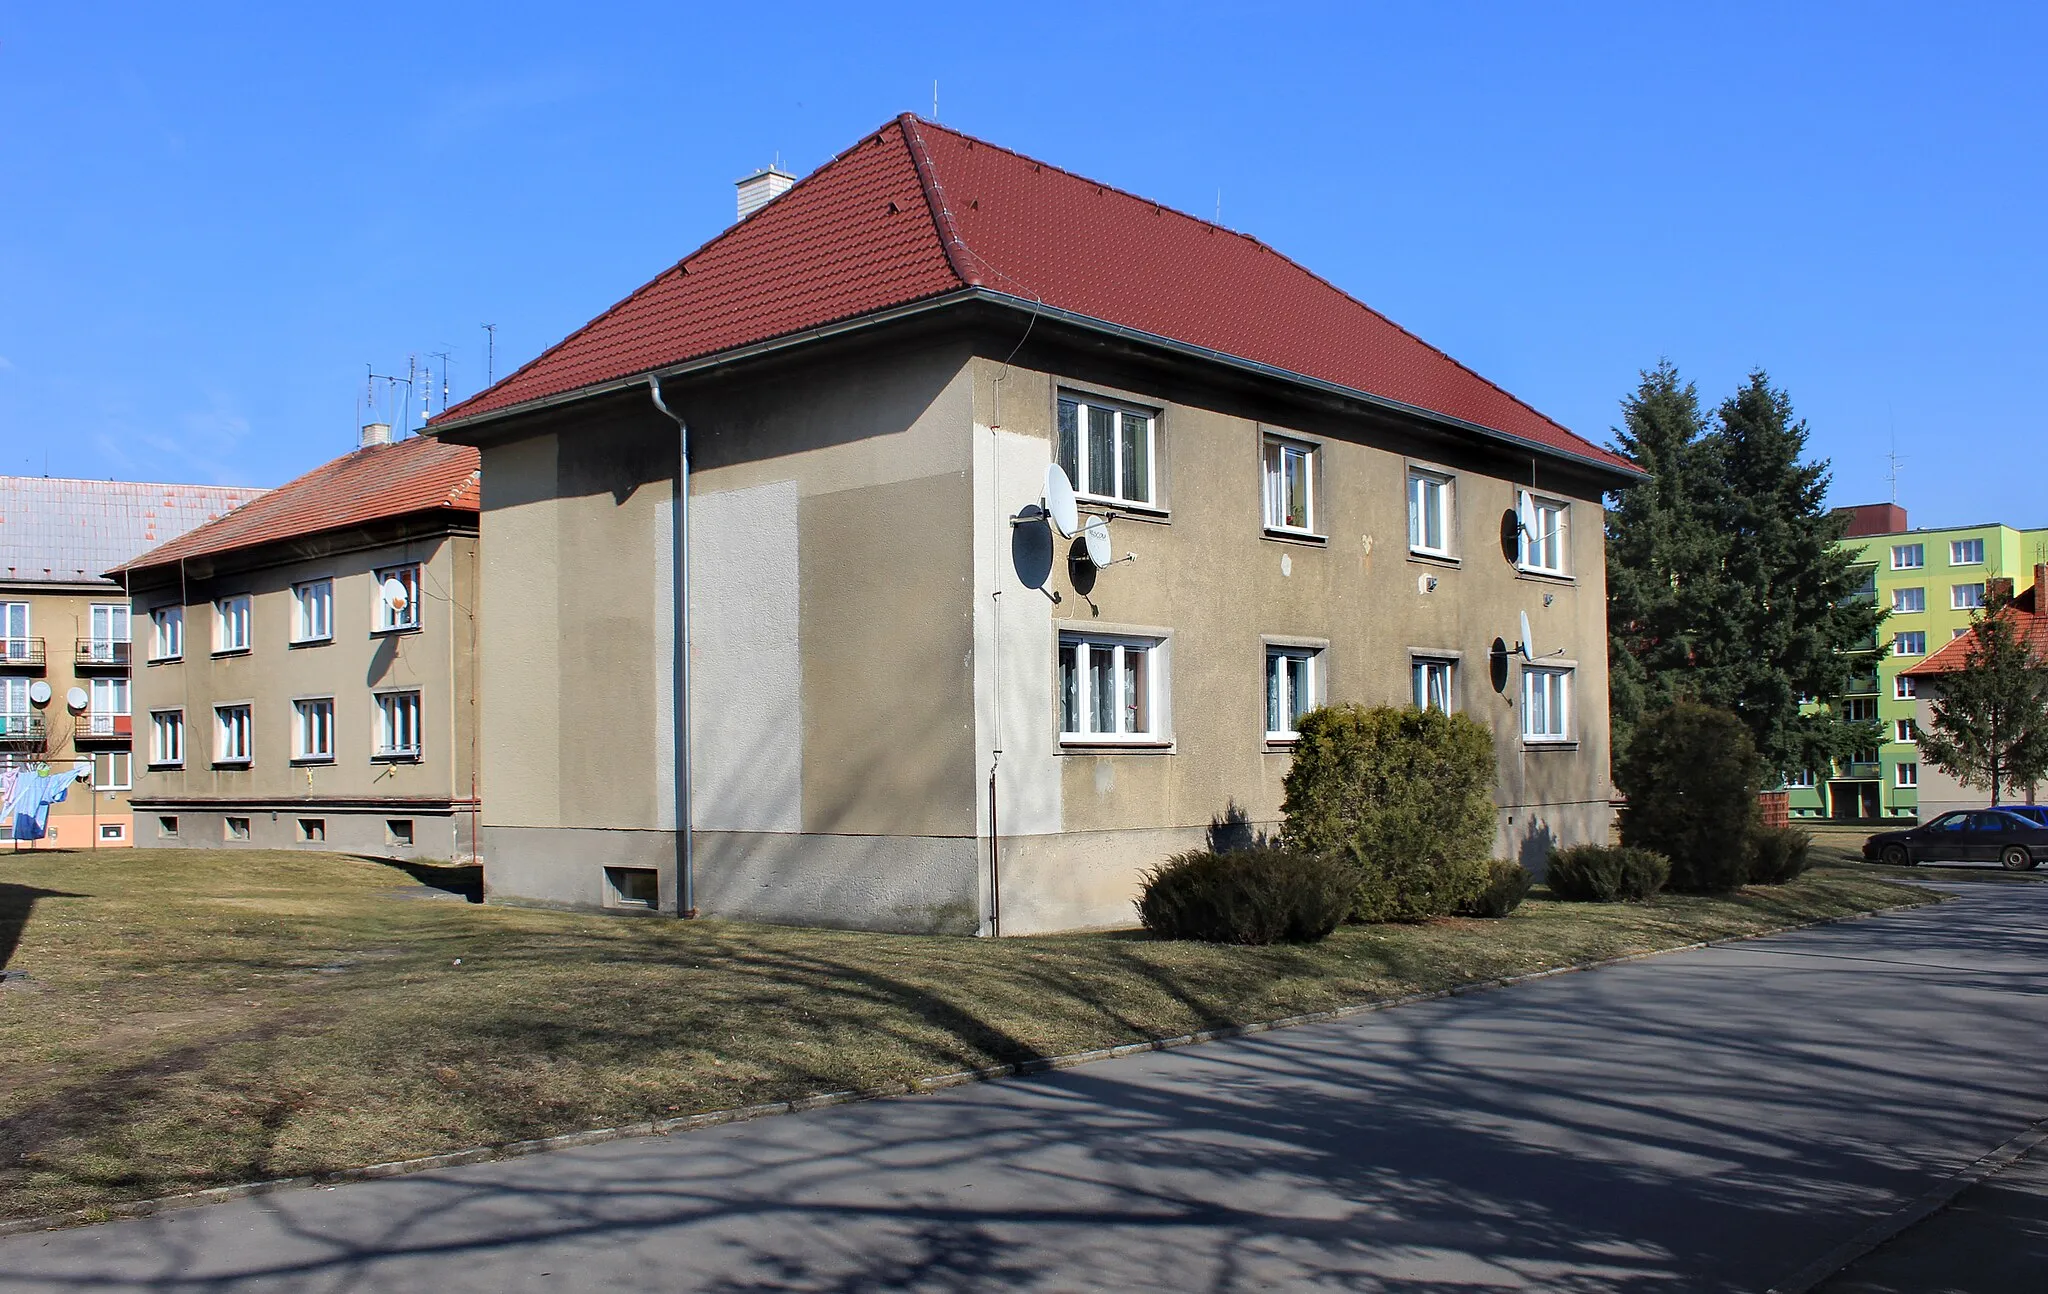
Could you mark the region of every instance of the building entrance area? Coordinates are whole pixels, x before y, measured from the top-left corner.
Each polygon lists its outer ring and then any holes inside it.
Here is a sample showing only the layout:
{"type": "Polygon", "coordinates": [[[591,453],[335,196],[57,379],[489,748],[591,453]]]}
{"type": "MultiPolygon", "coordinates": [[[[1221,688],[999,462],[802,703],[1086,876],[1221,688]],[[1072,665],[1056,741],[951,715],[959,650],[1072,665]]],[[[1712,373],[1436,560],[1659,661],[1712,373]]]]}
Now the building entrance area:
{"type": "Polygon", "coordinates": [[[1875,820],[1882,816],[1878,783],[1874,781],[1833,781],[1828,784],[1829,796],[1828,817],[1839,820],[1875,820]]]}

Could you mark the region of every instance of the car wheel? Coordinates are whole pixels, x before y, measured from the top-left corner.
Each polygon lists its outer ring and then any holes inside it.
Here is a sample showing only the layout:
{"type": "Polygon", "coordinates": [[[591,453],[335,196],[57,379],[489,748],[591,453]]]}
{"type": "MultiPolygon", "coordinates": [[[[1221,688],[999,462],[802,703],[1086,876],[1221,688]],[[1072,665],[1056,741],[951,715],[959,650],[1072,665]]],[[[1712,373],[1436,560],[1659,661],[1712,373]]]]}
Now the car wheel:
{"type": "Polygon", "coordinates": [[[1884,847],[1881,854],[1881,861],[1887,865],[1898,867],[1905,867],[1913,864],[1908,851],[1902,844],[1891,844],[1884,847]]]}
{"type": "Polygon", "coordinates": [[[2020,846],[2009,846],[2002,852],[2001,859],[2002,863],[2008,870],[2019,871],[2032,869],[2037,865],[2027,848],[2020,846]]]}

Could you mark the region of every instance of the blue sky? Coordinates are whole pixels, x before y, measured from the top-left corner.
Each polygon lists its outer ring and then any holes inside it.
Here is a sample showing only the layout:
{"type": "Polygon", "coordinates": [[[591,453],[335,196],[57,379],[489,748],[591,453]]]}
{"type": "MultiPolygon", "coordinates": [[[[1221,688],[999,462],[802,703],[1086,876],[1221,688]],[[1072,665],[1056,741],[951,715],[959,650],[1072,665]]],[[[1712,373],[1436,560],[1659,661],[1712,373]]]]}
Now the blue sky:
{"type": "Polygon", "coordinates": [[[1580,432],[1604,442],[1638,370],[1667,355],[1716,402],[1758,364],[1788,389],[1836,472],[1835,502],[1887,498],[1886,450],[1905,456],[1898,494],[1918,523],[2048,523],[2048,278],[2043,249],[2047,21],[2038,7],[1516,5],[787,7],[771,5],[59,5],[0,0],[0,471],[272,485],[353,446],[366,362],[384,374],[445,349],[457,398],[482,384],[486,323],[495,323],[501,376],[729,223],[735,177],[776,157],[802,174],[899,110],[930,112],[935,78],[945,123],[1206,216],[1266,240],[1580,432]]]}

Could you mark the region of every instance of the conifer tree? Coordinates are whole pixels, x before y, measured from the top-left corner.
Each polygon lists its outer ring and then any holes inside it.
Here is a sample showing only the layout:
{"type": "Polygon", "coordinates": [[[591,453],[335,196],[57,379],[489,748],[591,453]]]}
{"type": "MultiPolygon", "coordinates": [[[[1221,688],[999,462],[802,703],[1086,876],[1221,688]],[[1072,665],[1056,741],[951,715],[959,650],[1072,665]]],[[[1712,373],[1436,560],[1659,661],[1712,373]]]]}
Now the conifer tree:
{"type": "MultiPolygon", "coordinates": [[[[1988,790],[1993,805],[1998,805],[2002,793],[2030,787],[2048,773],[2048,662],[2036,660],[2010,614],[2001,614],[2009,600],[2001,599],[1974,617],[1963,668],[1927,682],[1931,692],[1929,729],[1921,735],[1920,757],[1956,778],[1963,786],[1988,790]]],[[[2048,592],[2037,589],[2033,596],[2040,600],[2048,592]]]]}

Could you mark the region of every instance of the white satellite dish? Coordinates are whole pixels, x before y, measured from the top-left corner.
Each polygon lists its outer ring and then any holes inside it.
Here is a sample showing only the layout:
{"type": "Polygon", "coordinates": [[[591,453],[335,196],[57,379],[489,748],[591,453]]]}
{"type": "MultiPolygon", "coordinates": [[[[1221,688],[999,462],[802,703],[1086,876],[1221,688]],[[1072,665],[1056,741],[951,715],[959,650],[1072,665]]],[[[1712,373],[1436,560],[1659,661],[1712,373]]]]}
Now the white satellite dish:
{"type": "Polygon", "coordinates": [[[34,680],[29,687],[29,696],[32,702],[38,706],[47,705],[52,698],[52,690],[48,682],[41,680],[34,680]]]}
{"type": "Polygon", "coordinates": [[[67,707],[74,713],[82,712],[89,706],[89,695],[84,689],[77,687],[71,687],[66,694],[67,707]]]}
{"type": "Polygon", "coordinates": [[[1073,488],[1063,469],[1057,463],[1048,465],[1044,478],[1043,507],[1052,524],[1062,537],[1071,539],[1081,531],[1077,502],[1073,488]]]}
{"type": "Polygon", "coordinates": [[[1534,659],[1533,640],[1529,619],[1525,610],[1519,613],[1521,639],[1519,645],[1519,649],[1525,660],[1534,659]]]}
{"type": "Polygon", "coordinates": [[[383,603],[393,611],[403,611],[409,603],[409,598],[404,585],[394,577],[387,577],[380,587],[380,596],[383,603]]]}
{"type": "Polygon", "coordinates": [[[1081,531],[1089,561],[1097,568],[1105,568],[1114,561],[1108,522],[1102,516],[1090,516],[1081,531]]]}

